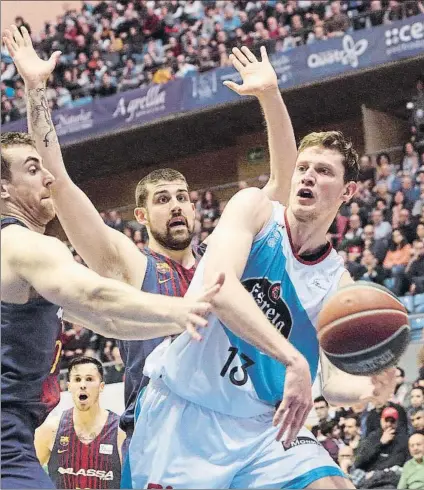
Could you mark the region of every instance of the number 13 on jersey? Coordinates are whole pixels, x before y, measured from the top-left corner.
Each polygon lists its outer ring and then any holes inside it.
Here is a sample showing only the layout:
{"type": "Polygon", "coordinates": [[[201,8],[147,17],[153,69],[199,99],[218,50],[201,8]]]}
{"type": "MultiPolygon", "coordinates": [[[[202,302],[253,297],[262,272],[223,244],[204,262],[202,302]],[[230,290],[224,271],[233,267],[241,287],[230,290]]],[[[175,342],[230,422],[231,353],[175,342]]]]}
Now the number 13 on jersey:
{"type": "MultiPolygon", "coordinates": [[[[247,383],[248,379],[248,374],[247,369],[256,363],[246,355],[240,352],[240,359],[245,362],[240,366],[234,366],[229,372],[229,379],[231,383],[237,386],[242,386],[247,383]],[[240,369],[242,372],[242,376],[239,380],[236,375],[240,369]]],[[[227,360],[220,373],[220,377],[225,377],[231,365],[239,351],[239,349],[234,347],[230,347],[229,350],[230,354],[227,360]]]]}

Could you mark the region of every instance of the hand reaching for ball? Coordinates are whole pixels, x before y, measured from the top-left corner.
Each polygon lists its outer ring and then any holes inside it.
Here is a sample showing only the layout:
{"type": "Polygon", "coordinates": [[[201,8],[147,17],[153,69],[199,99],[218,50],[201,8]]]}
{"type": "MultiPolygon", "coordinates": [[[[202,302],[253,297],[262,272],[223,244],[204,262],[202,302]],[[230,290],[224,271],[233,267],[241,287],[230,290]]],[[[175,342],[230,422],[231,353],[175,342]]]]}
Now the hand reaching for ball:
{"type": "Polygon", "coordinates": [[[361,397],[361,401],[371,402],[375,405],[380,405],[384,404],[391,398],[394,393],[396,385],[396,368],[390,368],[378,374],[371,377],[371,381],[373,388],[373,393],[365,394],[361,397]]]}

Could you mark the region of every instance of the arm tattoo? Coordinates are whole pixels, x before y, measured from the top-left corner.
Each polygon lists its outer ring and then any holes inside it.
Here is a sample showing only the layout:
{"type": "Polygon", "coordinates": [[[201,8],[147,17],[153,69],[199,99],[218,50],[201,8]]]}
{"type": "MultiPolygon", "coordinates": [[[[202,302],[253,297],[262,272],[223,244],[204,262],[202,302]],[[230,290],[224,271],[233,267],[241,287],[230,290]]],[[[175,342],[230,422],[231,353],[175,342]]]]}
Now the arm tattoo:
{"type": "Polygon", "coordinates": [[[33,130],[38,136],[42,136],[45,147],[48,147],[49,145],[58,141],[50,114],[48,103],[45,92],[45,88],[28,89],[28,100],[30,108],[30,114],[33,130]]]}

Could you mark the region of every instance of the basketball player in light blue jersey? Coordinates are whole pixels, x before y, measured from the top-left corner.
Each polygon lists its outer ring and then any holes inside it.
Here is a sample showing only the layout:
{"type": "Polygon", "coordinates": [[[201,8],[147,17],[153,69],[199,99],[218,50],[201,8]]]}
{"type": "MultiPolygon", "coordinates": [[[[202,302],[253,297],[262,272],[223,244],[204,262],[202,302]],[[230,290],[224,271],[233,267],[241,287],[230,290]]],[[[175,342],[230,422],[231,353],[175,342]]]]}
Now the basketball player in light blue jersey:
{"type": "MultiPolygon", "coordinates": [[[[282,204],[284,197],[276,188],[276,202],[259,189],[247,189],[239,192],[228,204],[208,244],[208,248],[197,269],[188,293],[211,281],[218,267],[226,269],[226,282],[214,302],[214,310],[209,319],[209,328],[202,331],[203,342],[195,343],[186,332],[172,343],[165,341],[146,359],[145,373],[152,380],[139,403],[140,412],[129,452],[133,488],[353,488],[351,483],[310,432],[302,427],[311,406],[311,384],[318,371],[319,349],[315,327],[317,316],[324,302],[340,287],[352,281],[341,260],[326,239],[326,234],[341,204],[350,200],[355,193],[358,170],[357,154],[340,132],[312,133],[301,141],[295,164],[287,207],[282,204]]],[[[350,376],[337,370],[322,355],[324,394],[331,404],[351,404],[361,401],[381,401],[388,398],[394,386],[394,369],[372,378],[350,376]]],[[[233,63],[243,76],[254,69],[255,60],[249,50],[234,51],[233,63]]],[[[230,88],[242,92],[237,85],[229,83],[230,88]]]]}

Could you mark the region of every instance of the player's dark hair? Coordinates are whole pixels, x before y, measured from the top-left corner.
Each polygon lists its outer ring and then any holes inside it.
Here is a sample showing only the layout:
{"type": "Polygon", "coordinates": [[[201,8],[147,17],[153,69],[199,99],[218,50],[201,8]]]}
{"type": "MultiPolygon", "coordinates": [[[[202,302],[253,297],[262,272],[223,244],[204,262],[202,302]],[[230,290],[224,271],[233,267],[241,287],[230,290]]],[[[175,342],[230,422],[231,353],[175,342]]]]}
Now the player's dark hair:
{"type": "Polygon", "coordinates": [[[169,182],[178,181],[183,181],[187,185],[186,179],[183,174],[176,170],[168,168],[158,169],[151,172],[138,182],[135,193],[135,199],[137,207],[145,207],[147,202],[148,193],[147,184],[155,184],[161,181],[169,182]]]}
{"type": "Polygon", "coordinates": [[[6,132],[1,134],[0,138],[1,146],[1,178],[10,181],[12,180],[11,167],[11,163],[9,159],[4,156],[4,150],[12,146],[27,145],[31,146],[35,148],[35,142],[28,133],[18,132],[6,132]]]}
{"type": "Polygon", "coordinates": [[[329,131],[325,132],[313,132],[304,137],[299,144],[298,154],[308,148],[316,146],[338,151],[343,157],[343,165],[345,170],[344,175],[344,182],[347,183],[351,181],[358,181],[359,169],[358,153],[354,149],[351,141],[345,138],[345,136],[340,131],[329,131]]]}
{"type": "Polygon", "coordinates": [[[329,405],[326,399],[322,396],[319,396],[317,397],[313,400],[314,404],[317,403],[324,402],[328,408],[329,405]]]}
{"type": "Polygon", "coordinates": [[[69,379],[73,368],[74,368],[79,365],[87,364],[91,364],[95,365],[99,373],[102,382],[104,378],[104,372],[103,367],[100,361],[93,357],[85,356],[80,356],[73,358],[70,362],[68,368],[68,379],[69,379]]]}

